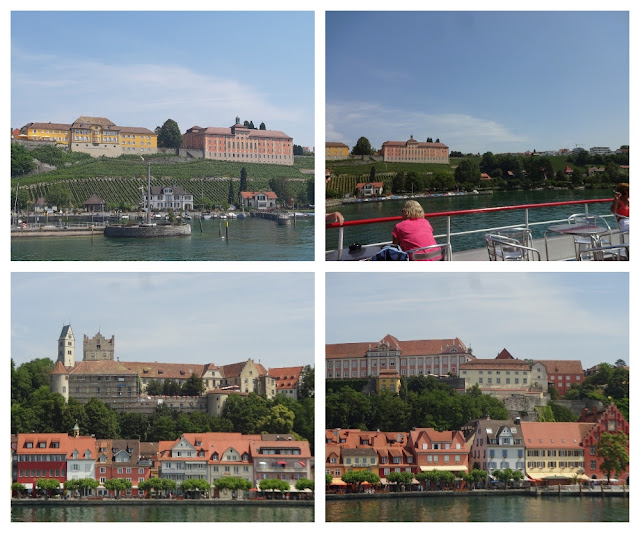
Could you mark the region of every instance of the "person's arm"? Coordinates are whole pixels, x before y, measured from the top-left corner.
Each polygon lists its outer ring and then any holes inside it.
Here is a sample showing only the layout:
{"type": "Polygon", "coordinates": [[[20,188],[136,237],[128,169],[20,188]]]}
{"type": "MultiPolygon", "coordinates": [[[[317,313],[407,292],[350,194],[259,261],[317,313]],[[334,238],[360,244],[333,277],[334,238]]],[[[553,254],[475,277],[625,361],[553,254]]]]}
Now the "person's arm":
{"type": "Polygon", "coordinates": [[[332,212],[334,213],[330,213],[326,214],[325,224],[329,224],[337,222],[341,224],[341,226],[344,221],[344,218],[340,212],[332,212]]]}
{"type": "Polygon", "coordinates": [[[612,204],[610,209],[612,213],[616,213],[618,209],[620,201],[621,196],[621,192],[616,192],[614,201],[612,204]]]}

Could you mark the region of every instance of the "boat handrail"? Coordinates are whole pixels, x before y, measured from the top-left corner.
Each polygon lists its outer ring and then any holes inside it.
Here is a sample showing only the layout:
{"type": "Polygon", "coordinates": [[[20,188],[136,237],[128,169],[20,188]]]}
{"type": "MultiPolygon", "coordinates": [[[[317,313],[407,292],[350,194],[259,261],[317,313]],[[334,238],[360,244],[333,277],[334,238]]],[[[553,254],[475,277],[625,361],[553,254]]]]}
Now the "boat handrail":
{"type": "MultiPolygon", "coordinates": [[[[435,235],[436,238],[446,237],[446,243],[451,244],[451,236],[465,235],[477,233],[484,233],[501,229],[520,227],[524,224],[516,224],[491,228],[484,228],[459,232],[451,232],[451,217],[465,215],[495,213],[505,211],[525,210],[525,216],[524,227],[528,229],[531,226],[563,222],[566,218],[555,220],[530,223],[528,213],[530,209],[575,205],[584,205],[585,213],[588,213],[588,204],[609,203],[613,202],[612,198],[604,199],[577,200],[531,204],[525,204],[473,209],[427,213],[423,216],[427,219],[446,217],[446,233],[435,235]]],[[[338,260],[341,260],[344,239],[343,234],[344,228],[350,226],[374,224],[392,222],[398,222],[402,220],[402,216],[396,216],[338,222],[326,224],[326,230],[339,228],[338,243],[338,260]]],[[[603,215],[608,218],[614,215],[603,215]]]]}

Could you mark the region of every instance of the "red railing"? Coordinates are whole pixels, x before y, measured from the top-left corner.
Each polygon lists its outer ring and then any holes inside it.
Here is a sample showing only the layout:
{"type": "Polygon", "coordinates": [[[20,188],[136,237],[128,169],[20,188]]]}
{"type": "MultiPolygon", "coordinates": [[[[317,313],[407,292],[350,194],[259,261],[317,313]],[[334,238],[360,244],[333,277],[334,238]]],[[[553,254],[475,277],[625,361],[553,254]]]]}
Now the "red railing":
{"type": "MultiPolygon", "coordinates": [[[[577,200],[570,201],[552,202],[533,204],[525,204],[465,210],[438,212],[424,214],[426,218],[446,217],[446,233],[441,236],[446,236],[446,242],[450,244],[451,240],[451,217],[465,215],[495,213],[505,211],[509,211],[524,210],[525,214],[524,226],[528,229],[530,225],[528,213],[529,209],[577,205],[585,205],[585,213],[588,213],[588,204],[607,203],[613,202],[612,198],[605,199],[577,200]]],[[[397,222],[402,220],[402,216],[393,216],[373,219],[365,219],[332,223],[326,225],[326,229],[339,228],[338,245],[338,261],[341,257],[343,245],[343,233],[344,227],[362,225],[392,222],[397,222]]],[[[485,228],[481,229],[455,233],[454,235],[459,235],[482,232],[516,226],[501,226],[494,228],[485,228]]],[[[536,224],[542,224],[559,221],[537,222],[536,224]]]]}

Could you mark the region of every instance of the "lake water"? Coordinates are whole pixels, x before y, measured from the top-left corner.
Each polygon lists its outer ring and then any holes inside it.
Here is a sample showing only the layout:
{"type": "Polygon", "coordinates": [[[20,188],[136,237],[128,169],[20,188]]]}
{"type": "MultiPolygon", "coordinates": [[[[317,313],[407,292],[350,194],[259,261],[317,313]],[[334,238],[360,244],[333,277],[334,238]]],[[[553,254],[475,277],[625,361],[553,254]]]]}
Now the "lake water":
{"type": "MultiPolygon", "coordinates": [[[[426,213],[474,209],[525,204],[536,204],[577,200],[609,198],[614,194],[610,191],[604,190],[544,190],[536,191],[496,192],[490,195],[469,195],[416,198],[426,213]]],[[[451,233],[484,228],[521,224],[525,222],[524,210],[459,216],[451,218],[451,233]]],[[[341,211],[346,221],[362,219],[399,216],[406,199],[375,202],[361,202],[329,208],[326,212],[341,211]]],[[[344,227],[344,246],[354,243],[366,244],[390,241],[393,228],[397,222],[344,227]]],[[[561,219],[566,220],[571,214],[584,212],[584,206],[573,206],[549,207],[529,209],[529,223],[561,219]]],[[[484,247],[484,233],[451,237],[453,252],[484,247]]],[[[446,234],[446,217],[428,219],[434,229],[434,235],[446,234]]],[[[326,250],[337,249],[338,239],[338,229],[327,229],[326,250]]],[[[610,215],[609,203],[589,204],[589,214],[610,215]]],[[[532,227],[533,238],[542,238],[547,225],[532,227]]],[[[615,226],[615,221],[608,217],[609,224],[615,226]]],[[[445,238],[439,238],[438,242],[444,242],[445,238]]]]}
{"type": "Polygon", "coordinates": [[[331,501],[326,504],[326,522],[521,522],[629,522],[629,502],[628,498],[574,497],[564,497],[550,496],[541,497],[521,496],[489,496],[485,497],[448,497],[331,501]]]}
{"type": "Polygon", "coordinates": [[[267,505],[240,506],[236,505],[190,505],[186,504],[174,505],[120,505],[116,506],[94,505],[72,506],[74,505],[52,506],[35,504],[30,506],[11,506],[11,522],[312,522],[314,517],[314,506],[281,506],[271,503],[267,505]]]}
{"type": "Polygon", "coordinates": [[[214,219],[202,221],[202,233],[199,220],[192,220],[192,236],[160,239],[122,239],[106,238],[101,235],[73,237],[13,238],[11,244],[11,260],[124,261],[276,261],[312,261],[314,257],[314,217],[298,217],[295,225],[279,225],[274,221],[257,218],[235,219],[229,221],[229,239],[225,239],[225,221],[214,219]]]}

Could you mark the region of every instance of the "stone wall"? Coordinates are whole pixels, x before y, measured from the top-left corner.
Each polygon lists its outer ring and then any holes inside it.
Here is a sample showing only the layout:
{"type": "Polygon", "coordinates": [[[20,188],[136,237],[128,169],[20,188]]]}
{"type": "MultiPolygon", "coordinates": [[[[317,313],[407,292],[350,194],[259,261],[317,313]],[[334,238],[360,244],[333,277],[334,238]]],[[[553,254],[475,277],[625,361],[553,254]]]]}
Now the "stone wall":
{"type": "Polygon", "coordinates": [[[174,226],[170,225],[144,226],[118,226],[120,225],[107,226],[104,231],[105,237],[128,238],[148,238],[159,237],[182,236],[191,235],[191,226],[188,224],[174,226]]]}

